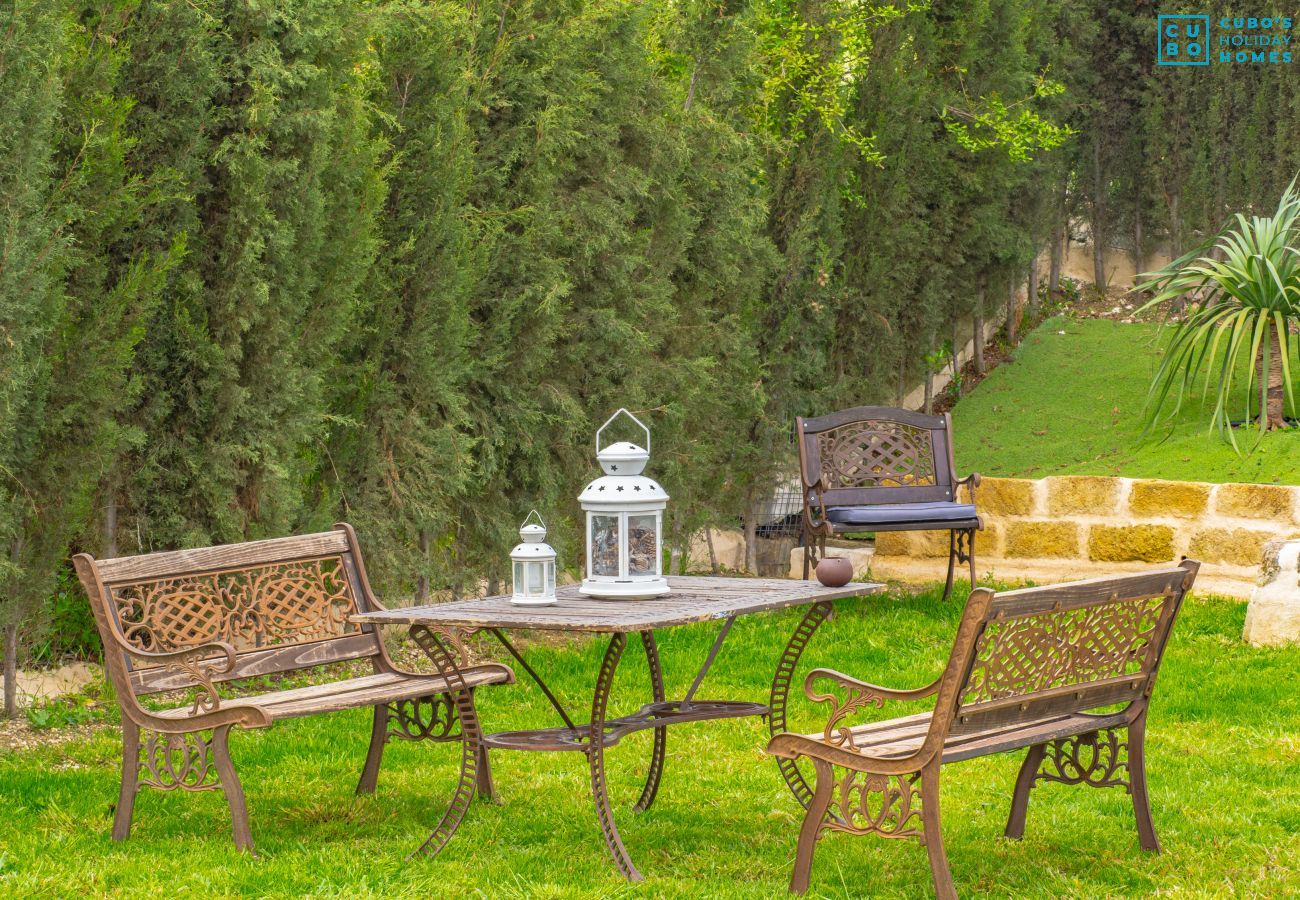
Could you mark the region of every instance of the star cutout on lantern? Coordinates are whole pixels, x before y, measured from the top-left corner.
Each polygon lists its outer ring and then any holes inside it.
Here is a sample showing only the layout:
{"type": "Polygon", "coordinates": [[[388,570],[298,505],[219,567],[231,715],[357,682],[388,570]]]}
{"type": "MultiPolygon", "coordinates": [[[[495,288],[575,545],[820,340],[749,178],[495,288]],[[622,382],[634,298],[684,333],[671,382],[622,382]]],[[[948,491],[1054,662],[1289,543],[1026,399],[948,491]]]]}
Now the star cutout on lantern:
{"type": "Polygon", "coordinates": [[[618,466],[616,464],[612,464],[610,467],[611,472],[614,472],[618,470],[618,466]]]}
{"type": "Polygon", "coordinates": [[[602,492],[606,489],[605,485],[601,485],[597,490],[602,492]]]}
{"type": "Polygon", "coordinates": [[[620,485],[615,489],[620,492],[624,491],[624,486],[620,485]]]}
{"type": "Polygon", "coordinates": [[[639,492],[642,489],[640,485],[636,485],[635,487],[634,485],[634,490],[639,492]]]}

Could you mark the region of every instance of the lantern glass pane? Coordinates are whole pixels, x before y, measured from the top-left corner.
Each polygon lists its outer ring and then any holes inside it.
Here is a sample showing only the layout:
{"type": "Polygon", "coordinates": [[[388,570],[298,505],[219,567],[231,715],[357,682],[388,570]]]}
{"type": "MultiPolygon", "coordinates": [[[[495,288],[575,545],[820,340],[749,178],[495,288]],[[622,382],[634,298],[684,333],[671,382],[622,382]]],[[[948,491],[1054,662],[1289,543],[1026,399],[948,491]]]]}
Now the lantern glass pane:
{"type": "Polygon", "coordinates": [[[545,563],[546,591],[547,595],[553,594],[555,590],[555,564],[552,560],[545,563]]]}
{"type": "Polygon", "coordinates": [[[528,588],[527,592],[529,596],[537,597],[542,595],[544,590],[544,564],[541,562],[531,562],[527,564],[528,576],[528,588]]]}
{"type": "Polygon", "coordinates": [[[628,542],[629,576],[657,575],[658,539],[656,524],[656,514],[628,515],[628,542]]]}
{"type": "Polygon", "coordinates": [[[513,592],[516,594],[522,594],[524,591],[524,585],[523,581],[524,575],[523,563],[518,561],[513,562],[513,592]]]}
{"type": "Polygon", "coordinates": [[[590,520],[591,524],[590,544],[592,576],[619,577],[619,517],[615,515],[593,515],[590,520]]]}

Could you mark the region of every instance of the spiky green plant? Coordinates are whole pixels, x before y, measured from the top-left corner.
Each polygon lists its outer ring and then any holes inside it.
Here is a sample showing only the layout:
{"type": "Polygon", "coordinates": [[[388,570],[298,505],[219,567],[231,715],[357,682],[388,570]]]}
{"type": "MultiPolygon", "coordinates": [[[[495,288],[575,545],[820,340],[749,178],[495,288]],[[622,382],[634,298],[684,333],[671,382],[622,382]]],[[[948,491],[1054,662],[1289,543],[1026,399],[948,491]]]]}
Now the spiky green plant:
{"type": "Polygon", "coordinates": [[[1140,311],[1181,299],[1186,302],[1185,316],[1174,317],[1171,303],[1164,326],[1173,332],[1148,393],[1145,412],[1148,430],[1176,417],[1202,369],[1206,370],[1201,397],[1215,389],[1215,402],[1210,425],[1238,449],[1230,408],[1235,385],[1245,378],[1243,421],[1257,417],[1259,432],[1286,427],[1285,405],[1294,405],[1291,356],[1296,343],[1289,329],[1300,318],[1300,199],[1294,179],[1271,216],[1237,216],[1213,241],[1145,276],[1135,289],[1155,294],[1140,311]],[[1211,243],[1217,252],[1208,252],[1211,243]]]}

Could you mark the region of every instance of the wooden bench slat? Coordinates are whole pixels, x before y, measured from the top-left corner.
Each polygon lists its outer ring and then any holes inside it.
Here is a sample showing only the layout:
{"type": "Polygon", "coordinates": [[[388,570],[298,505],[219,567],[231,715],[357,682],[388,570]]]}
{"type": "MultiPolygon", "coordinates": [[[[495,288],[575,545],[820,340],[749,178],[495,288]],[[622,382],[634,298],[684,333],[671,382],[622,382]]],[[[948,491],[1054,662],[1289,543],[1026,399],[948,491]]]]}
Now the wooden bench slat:
{"type": "Polygon", "coordinates": [[[1178,567],[1169,568],[1120,577],[1110,576],[1057,585],[1021,589],[998,593],[991,604],[989,615],[990,620],[1011,618],[1040,614],[1055,609],[1068,610],[1106,603],[1158,596],[1165,593],[1180,591],[1188,571],[1178,567]]]}
{"type": "Polygon", "coordinates": [[[104,582],[111,584],[201,572],[341,554],[349,551],[346,534],[340,530],[203,548],[161,552],[137,556],[96,560],[95,565],[104,582]]]}
{"type": "MultiPolygon", "coordinates": [[[[380,653],[377,636],[372,633],[361,633],[340,637],[273,647],[239,653],[232,672],[215,676],[213,680],[218,683],[244,678],[376,656],[380,653]]],[[[131,671],[130,678],[136,693],[142,695],[185,688],[196,683],[187,672],[155,666],[131,671]]],[[[214,657],[208,662],[220,662],[222,657],[214,657]]]]}

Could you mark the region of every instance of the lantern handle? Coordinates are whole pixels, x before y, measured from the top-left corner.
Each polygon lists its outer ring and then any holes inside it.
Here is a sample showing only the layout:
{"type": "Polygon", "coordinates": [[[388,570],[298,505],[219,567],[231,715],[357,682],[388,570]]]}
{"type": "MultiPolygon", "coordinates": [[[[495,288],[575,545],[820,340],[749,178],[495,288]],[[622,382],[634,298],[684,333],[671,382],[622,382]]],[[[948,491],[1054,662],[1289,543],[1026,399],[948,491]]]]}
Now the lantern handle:
{"type": "Polygon", "coordinates": [[[537,510],[533,509],[521,524],[520,528],[526,527],[532,519],[536,518],[537,524],[544,529],[546,528],[545,524],[537,510]]]}
{"type": "Polygon", "coordinates": [[[645,432],[646,441],[645,448],[648,455],[650,452],[650,431],[646,425],[625,408],[619,408],[614,414],[610,416],[598,430],[596,434],[596,451],[598,455],[601,451],[601,433],[616,419],[621,415],[625,415],[645,432]]]}

